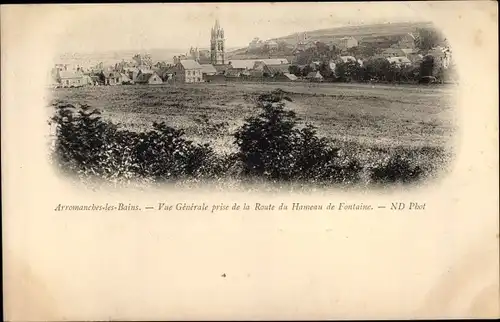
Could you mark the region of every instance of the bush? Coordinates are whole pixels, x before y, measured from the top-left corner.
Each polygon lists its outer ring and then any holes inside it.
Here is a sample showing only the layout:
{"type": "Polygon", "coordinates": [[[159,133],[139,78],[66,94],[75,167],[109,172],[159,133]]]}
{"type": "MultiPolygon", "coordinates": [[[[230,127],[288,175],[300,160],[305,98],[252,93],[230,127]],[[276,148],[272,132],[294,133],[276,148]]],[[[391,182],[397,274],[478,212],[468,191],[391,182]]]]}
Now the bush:
{"type": "Polygon", "coordinates": [[[408,183],[416,181],[422,178],[424,174],[424,172],[420,166],[416,165],[414,161],[406,155],[400,152],[396,152],[390,156],[387,160],[370,168],[370,178],[373,182],[382,184],[393,183],[408,183]]]}
{"type": "Polygon", "coordinates": [[[139,133],[118,129],[117,125],[102,119],[98,110],[90,111],[88,106],[77,107],[66,104],[57,104],[56,109],[56,114],[51,120],[56,123],[56,140],[54,148],[54,158],[64,170],[84,176],[94,175],[106,179],[113,179],[150,178],[154,180],[166,180],[184,177],[211,177],[222,171],[225,165],[207,144],[203,145],[194,144],[184,138],[184,132],[167,126],[163,123],[153,123],[153,130],[139,133]]]}
{"type": "Polygon", "coordinates": [[[361,167],[355,162],[343,163],[338,154],[339,149],[331,147],[325,138],[319,138],[316,133],[316,129],[310,124],[300,130],[297,125],[298,119],[294,112],[285,110],[285,105],[281,100],[286,98],[283,91],[278,90],[268,94],[261,95],[258,100],[258,106],[263,110],[258,116],[247,118],[245,123],[235,134],[235,142],[239,148],[237,156],[243,165],[243,174],[249,176],[262,176],[278,181],[322,181],[349,182],[357,180],[361,167]]]}

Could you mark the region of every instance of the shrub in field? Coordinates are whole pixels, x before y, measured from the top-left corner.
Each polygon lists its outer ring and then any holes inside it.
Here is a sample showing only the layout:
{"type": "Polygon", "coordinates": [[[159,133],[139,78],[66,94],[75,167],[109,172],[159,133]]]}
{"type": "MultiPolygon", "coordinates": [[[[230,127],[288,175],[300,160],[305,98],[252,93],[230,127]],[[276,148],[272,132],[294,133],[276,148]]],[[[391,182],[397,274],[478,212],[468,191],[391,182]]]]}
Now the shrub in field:
{"type": "Polygon", "coordinates": [[[370,167],[370,178],[373,182],[382,184],[393,183],[410,183],[419,180],[424,176],[424,172],[420,166],[416,165],[414,160],[403,153],[397,152],[393,154],[385,161],[370,167]]]}
{"type": "Polygon", "coordinates": [[[209,177],[218,175],[226,166],[208,145],[194,144],[184,138],[184,132],[167,126],[163,123],[153,123],[153,130],[139,133],[120,129],[112,122],[103,120],[97,110],[90,110],[88,106],[77,107],[66,104],[57,104],[56,113],[51,119],[56,125],[56,139],[54,147],[54,158],[63,170],[85,176],[93,175],[106,179],[113,179],[150,178],[154,180],[165,180],[186,177],[209,177]]]}
{"type": "Polygon", "coordinates": [[[344,182],[348,180],[353,181],[357,180],[361,167],[354,161],[347,164],[343,163],[338,154],[338,149],[331,147],[326,139],[318,137],[314,126],[308,125],[300,130],[297,125],[298,118],[294,112],[285,110],[285,106],[282,100],[286,98],[283,91],[278,90],[268,94],[264,94],[258,97],[258,106],[262,111],[258,116],[247,118],[245,123],[235,134],[235,142],[239,149],[237,156],[243,165],[245,175],[263,176],[274,180],[329,181],[344,182]]]}
{"type": "Polygon", "coordinates": [[[229,125],[229,123],[224,121],[220,122],[215,122],[211,120],[209,116],[205,114],[200,115],[202,116],[196,117],[195,116],[194,120],[199,126],[198,131],[197,131],[199,135],[205,135],[218,136],[222,135],[229,125]]]}

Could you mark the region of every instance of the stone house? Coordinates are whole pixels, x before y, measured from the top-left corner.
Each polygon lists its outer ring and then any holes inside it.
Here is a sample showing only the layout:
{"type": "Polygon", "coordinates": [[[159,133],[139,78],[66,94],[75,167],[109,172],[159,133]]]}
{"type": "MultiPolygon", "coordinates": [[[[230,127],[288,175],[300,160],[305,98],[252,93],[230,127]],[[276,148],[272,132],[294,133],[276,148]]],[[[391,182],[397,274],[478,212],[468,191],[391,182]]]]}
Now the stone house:
{"type": "Polygon", "coordinates": [[[173,74],[176,81],[184,83],[198,83],[203,82],[202,67],[199,63],[193,60],[182,60],[174,66],[171,70],[173,74]]]}

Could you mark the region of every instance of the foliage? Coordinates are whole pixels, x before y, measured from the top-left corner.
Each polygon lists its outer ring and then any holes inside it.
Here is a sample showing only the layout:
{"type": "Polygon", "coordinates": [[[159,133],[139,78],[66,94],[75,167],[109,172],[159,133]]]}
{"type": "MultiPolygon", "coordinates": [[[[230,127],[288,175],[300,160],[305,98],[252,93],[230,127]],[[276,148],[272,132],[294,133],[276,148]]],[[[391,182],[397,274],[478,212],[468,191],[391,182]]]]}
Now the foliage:
{"type": "MultiPolygon", "coordinates": [[[[237,152],[229,155],[216,154],[209,144],[196,144],[186,138],[183,130],[170,127],[163,122],[153,123],[151,129],[140,132],[124,130],[119,125],[103,119],[98,110],[91,110],[89,106],[78,106],[67,104],[55,104],[56,114],[50,119],[56,126],[56,137],[53,149],[53,160],[63,170],[84,179],[96,177],[115,182],[127,182],[134,179],[150,181],[175,181],[231,178],[235,179],[258,178],[273,182],[295,182],[321,184],[353,184],[362,182],[382,184],[407,183],[420,180],[434,169],[426,168],[430,160],[437,160],[443,154],[439,151],[428,150],[404,152],[384,151],[367,159],[357,151],[339,141],[333,145],[332,141],[318,135],[316,128],[308,123],[303,126],[296,114],[285,107],[285,101],[291,101],[289,95],[280,89],[272,92],[259,95],[255,101],[260,113],[246,119],[244,124],[234,132],[234,136],[237,152]]],[[[227,135],[228,122],[215,122],[207,115],[203,114],[194,120],[204,131],[196,134],[203,136],[227,135]]]]}
{"type": "Polygon", "coordinates": [[[346,50],[349,55],[359,58],[363,58],[366,59],[374,56],[382,51],[381,49],[377,47],[370,43],[365,43],[367,44],[364,44],[349,48],[346,50]]]}
{"type": "Polygon", "coordinates": [[[423,178],[424,172],[420,166],[415,164],[414,160],[405,154],[397,152],[391,155],[388,159],[378,163],[374,166],[370,167],[370,178],[373,182],[382,184],[393,183],[407,183],[414,182],[423,178]]]}
{"type": "Polygon", "coordinates": [[[290,73],[299,77],[302,76],[302,72],[299,66],[297,65],[290,65],[289,67],[289,71],[290,73]]]}
{"type": "Polygon", "coordinates": [[[324,62],[322,63],[321,63],[318,70],[325,80],[326,79],[334,79],[335,75],[335,71],[333,71],[330,67],[328,63],[324,62]]]}
{"type": "Polygon", "coordinates": [[[422,50],[429,50],[434,47],[440,44],[441,42],[441,36],[436,30],[427,28],[418,28],[417,31],[416,39],[415,40],[416,46],[422,50]]]}
{"type": "Polygon", "coordinates": [[[424,56],[420,66],[420,77],[430,76],[434,76],[434,57],[430,55],[426,55],[428,56],[424,56]]]}
{"type": "Polygon", "coordinates": [[[315,129],[311,124],[303,128],[298,128],[297,123],[298,119],[295,112],[286,110],[283,101],[283,92],[278,90],[269,95],[261,96],[257,102],[262,111],[258,116],[247,118],[245,123],[235,134],[235,142],[239,149],[237,156],[243,165],[243,175],[263,177],[277,181],[305,181],[352,182],[358,180],[358,174],[362,167],[354,161],[346,162],[338,156],[338,149],[330,146],[328,140],[318,137],[315,129]]]}
{"type": "Polygon", "coordinates": [[[69,104],[56,104],[56,113],[50,120],[56,124],[56,140],[54,150],[54,158],[65,171],[76,173],[83,177],[92,175],[111,180],[122,179],[142,178],[146,177],[156,181],[173,179],[183,177],[201,177],[214,175],[217,170],[212,166],[221,164],[212,149],[207,145],[194,144],[184,138],[184,132],[167,126],[163,123],[153,123],[153,130],[140,133],[119,129],[117,125],[102,119],[98,110],[90,110],[88,106],[77,107],[69,104]]]}
{"type": "Polygon", "coordinates": [[[298,54],[297,59],[297,63],[301,65],[311,64],[314,61],[328,61],[334,58],[338,55],[338,51],[334,46],[331,48],[326,44],[322,42],[316,42],[315,45],[298,54]]]}
{"type": "Polygon", "coordinates": [[[347,60],[349,61],[343,62],[341,61],[336,64],[335,73],[338,81],[345,82],[350,82],[353,80],[362,81],[363,79],[362,71],[360,63],[356,61],[347,60]]]}

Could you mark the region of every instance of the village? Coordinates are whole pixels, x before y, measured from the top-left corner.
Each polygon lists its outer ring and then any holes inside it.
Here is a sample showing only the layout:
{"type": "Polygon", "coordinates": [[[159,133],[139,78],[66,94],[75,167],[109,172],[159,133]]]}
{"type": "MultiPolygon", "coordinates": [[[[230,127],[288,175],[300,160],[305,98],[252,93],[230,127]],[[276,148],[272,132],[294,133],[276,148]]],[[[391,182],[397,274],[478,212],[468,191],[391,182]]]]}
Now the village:
{"type": "Polygon", "coordinates": [[[426,83],[451,81],[447,71],[453,69],[451,51],[444,41],[438,40],[436,36],[425,39],[426,35],[407,33],[393,37],[379,37],[359,39],[352,36],[335,37],[326,42],[314,39],[305,32],[297,34],[294,43],[272,40],[263,41],[255,37],[245,49],[227,53],[224,31],[217,19],[211,30],[210,49],[190,48],[188,53],[172,57],[172,62],[160,61],[154,62],[149,54],[137,54],[129,60],[123,60],[111,65],[105,65],[101,62],[89,67],[84,67],[79,65],[57,64],[52,68],[50,75],[50,88],[94,86],[105,86],[142,84],[146,85],[245,81],[250,82],[373,82],[426,83]]]}

